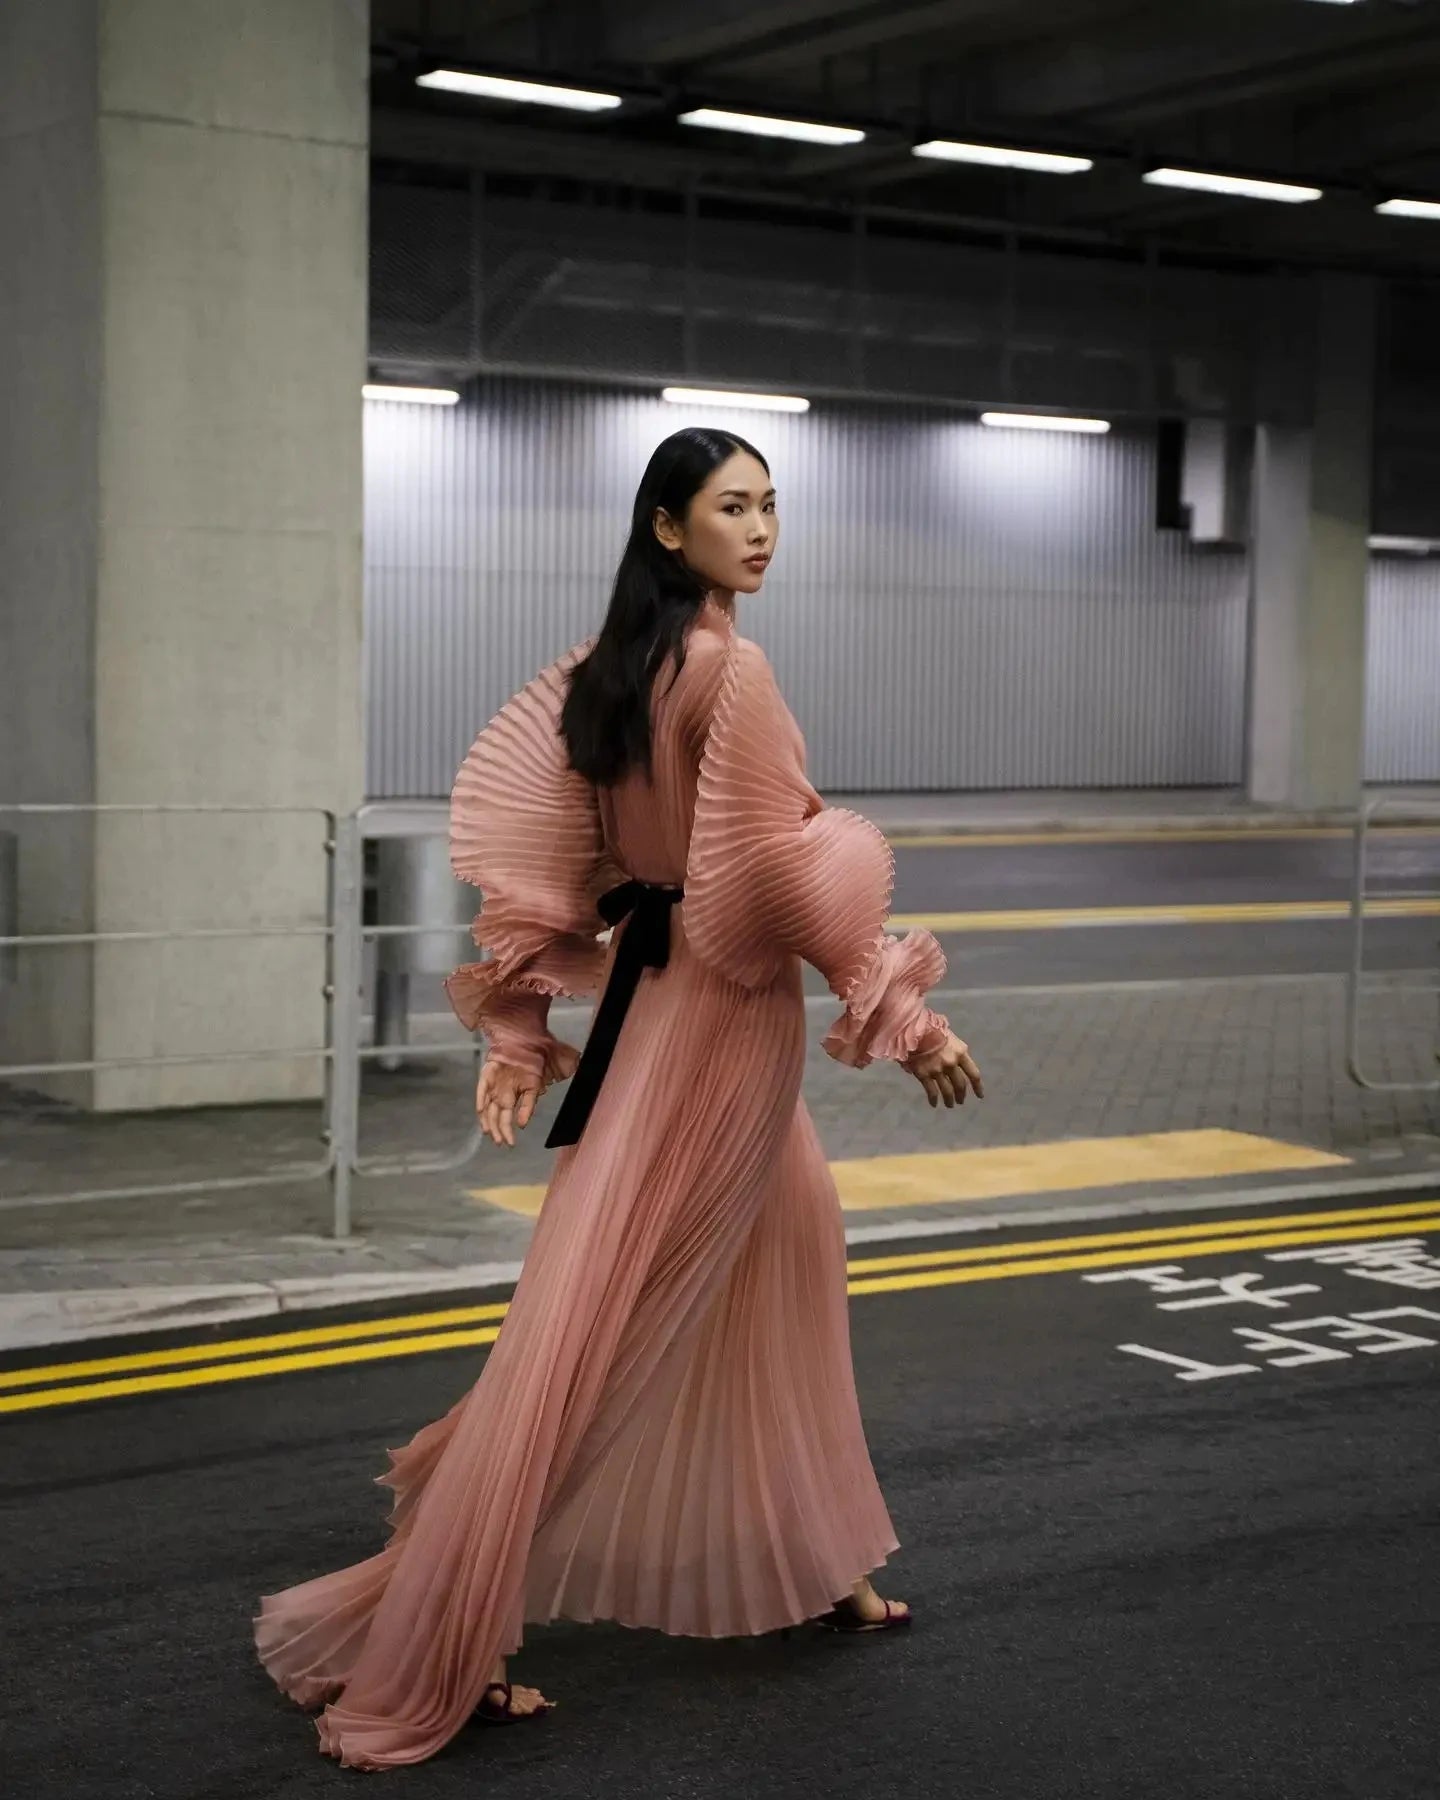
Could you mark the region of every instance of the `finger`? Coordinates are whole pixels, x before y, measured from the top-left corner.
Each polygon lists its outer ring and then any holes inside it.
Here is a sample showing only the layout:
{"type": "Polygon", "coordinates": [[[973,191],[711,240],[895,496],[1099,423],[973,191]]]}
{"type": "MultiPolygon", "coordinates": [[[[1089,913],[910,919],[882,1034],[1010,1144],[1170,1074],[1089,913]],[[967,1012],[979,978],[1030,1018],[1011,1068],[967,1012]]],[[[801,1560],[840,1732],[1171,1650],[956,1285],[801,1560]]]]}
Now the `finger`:
{"type": "Polygon", "coordinates": [[[499,1119],[501,1131],[508,1146],[513,1147],[515,1141],[513,1131],[514,1109],[513,1102],[507,1099],[500,1109],[499,1119]]]}
{"type": "Polygon", "coordinates": [[[516,1124],[522,1128],[528,1123],[533,1111],[536,1100],[535,1091],[526,1089],[521,1092],[516,1117],[516,1124]]]}
{"type": "Polygon", "coordinates": [[[983,1090],[981,1074],[972,1057],[968,1055],[961,1058],[961,1065],[970,1081],[977,1095],[983,1098],[983,1090]]]}
{"type": "Polygon", "coordinates": [[[511,1095],[508,1086],[497,1079],[494,1084],[486,1109],[487,1128],[493,1140],[497,1145],[503,1143],[503,1117],[505,1108],[511,1104],[511,1095]]]}

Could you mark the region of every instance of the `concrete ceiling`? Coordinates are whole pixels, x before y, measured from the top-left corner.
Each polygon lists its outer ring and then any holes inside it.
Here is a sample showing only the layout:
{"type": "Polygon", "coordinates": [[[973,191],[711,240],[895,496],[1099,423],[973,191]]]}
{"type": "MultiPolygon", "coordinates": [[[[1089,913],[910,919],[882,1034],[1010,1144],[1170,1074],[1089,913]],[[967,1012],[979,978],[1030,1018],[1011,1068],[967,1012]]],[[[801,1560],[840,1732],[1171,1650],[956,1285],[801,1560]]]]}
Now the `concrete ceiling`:
{"type": "Polygon", "coordinates": [[[1377,217],[1374,203],[1395,195],[1440,199],[1440,0],[1212,0],[1188,6],[1169,0],[427,0],[373,0],[373,156],[421,181],[428,170],[485,169],[525,183],[729,196],[783,214],[801,203],[905,219],[943,235],[953,229],[1105,243],[1196,257],[1352,267],[1423,276],[1440,274],[1440,223],[1377,217]],[[415,87],[416,74],[443,64],[611,90],[627,100],[619,111],[591,116],[440,94],[415,87]],[[861,126],[869,135],[856,149],[831,150],[680,127],[675,112],[702,104],[861,126]],[[1302,206],[1184,194],[1142,184],[1142,171],[1162,163],[1305,182],[1326,189],[1323,200],[1302,206]],[[918,161],[910,146],[934,135],[1094,156],[1094,171],[1064,177],[918,161]]]}

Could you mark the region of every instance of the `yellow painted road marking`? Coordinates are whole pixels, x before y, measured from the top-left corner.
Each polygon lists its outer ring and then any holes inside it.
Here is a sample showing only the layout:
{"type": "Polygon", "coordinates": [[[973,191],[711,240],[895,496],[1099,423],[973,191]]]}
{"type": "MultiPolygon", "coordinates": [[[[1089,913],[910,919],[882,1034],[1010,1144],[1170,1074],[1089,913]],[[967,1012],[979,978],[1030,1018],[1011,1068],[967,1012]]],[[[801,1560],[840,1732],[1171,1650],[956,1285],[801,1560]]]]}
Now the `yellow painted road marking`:
{"type": "Polygon", "coordinates": [[[851,1295],[926,1288],[1033,1274],[1062,1272],[1094,1267],[1125,1266],[1138,1260],[1147,1263],[1175,1261],[1182,1257],[1211,1256],[1284,1245],[1337,1242],[1409,1235],[1440,1230],[1440,1211],[1403,1221],[1318,1230],[1249,1234],[1193,1241],[1177,1245],[1166,1243],[1120,1251],[1098,1252],[1035,1260],[1025,1245],[1012,1246],[1024,1259],[976,1267],[935,1269],[849,1281],[847,1290],[851,1295]]]}
{"type": "MultiPolygon", "coordinates": [[[[1344,1165],[1349,1158],[1248,1133],[1211,1129],[880,1156],[832,1161],[829,1165],[846,1212],[990,1199],[1026,1193],[1073,1191],[1139,1183],[1203,1179],[1344,1165]]],[[[529,1217],[537,1216],[547,1191],[546,1184],[492,1185],[466,1190],[469,1197],[529,1217]]]]}
{"type": "MultiPolygon", "coordinates": [[[[894,914],[887,923],[903,929],[922,927],[935,931],[960,933],[1049,930],[1144,926],[1181,926],[1345,920],[1351,916],[1350,900],[1293,901],[1173,904],[894,914]]],[[[1423,896],[1412,898],[1377,898],[1366,903],[1366,918],[1414,918],[1440,916],[1440,899],[1423,896]]]]}
{"type": "MultiPolygon", "coordinates": [[[[894,846],[983,848],[1115,844],[1147,844],[1218,842],[1249,842],[1260,843],[1312,839],[1354,839],[1354,827],[1348,826],[1245,829],[1237,827],[1154,830],[1115,828],[1090,831],[1044,830],[979,833],[886,831],[887,840],[894,846]]],[[[1440,836],[1440,824],[1396,825],[1371,827],[1370,836],[1440,836]]]]}
{"type": "Polygon", "coordinates": [[[43,1367],[0,1372],[0,1389],[39,1385],[60,1380],[69,1380],[252,1356],[261,1348],[268,1352],[390,1336],[398,1329],[416,1332],[457,1325],[503,1320],[509,1304],[497,1302],[483,1305],[436,1310],[410,1315],[227,1339],[174,1348],[134,1352],[43,1367]]]}
{"type": "MultiPolygon", "coordinates": [[[[389,1316],[379,1319],[246,1336],[0,1372],[0,1389],[78,1381],[83,1378],[204,1363],[317,1346],[494,1322],[498,1326],[509,1309],[504,1301],[389,1316]]],[[[1156,1243],[1337,1224],[1404,1219],[1429,1212],[1438,1204],[1433,1197],[1372,1207],[1203,1222],[1189,1225],[1152,1226],[1105,1233],[1091,1232],[1063,1238],[1006,1243],[854,1259],[847,1264],[850,1277],[906,1269],[1004,1260],[1022,1246],[1027,1256],[1053,1255],[1087,1247],[1094,1249],[1141,1246],[1156,1243]]]]}
{"type": "Polygon", "coordinates": [[[433,1333],[415,1337],[388,1338],[380,1342],[206,1366],[195,1369],[54,1388],[0,1398],[0,1412],[14,1412],[100,1399],[233,1382],[276,1374],[392,1358],[493,1342],[499,1336],[499,1325],[469,1331],[433,1333]]]}
{"type": "Polygon", "coordinates": [[[1185,1225],[1156,1226],[1109,1232],[1088,1232],[1055,1239],[878,1256],[851,1260],[847,1266],[850,1277],[889,1271],[1002,1260],[1022,1250],[1026,1256],[1057,1255],[1077,1249],[1125,1248],[1146,1250],[1156,1244],[1185,1246],[1185,1241],[1271,1233],[1322,1226],[1401,1221],[1401,1233],[1414,1227],[1418,1216],[1428,1217],[1440,1203],[1439,1194],[1413,1201],[1366,1208],[1353,1207],[1256,1218],[1236,1218],[1185,1225]]]}
{"type": "Polygon", "coordinates": [[[1349,1158],[1316,1149],[1221,1128],[894,1155],[831,1162],[843,1209],[861,1211],[1038,1193],[1318,1168],[1347,1164],[1349,1158]]]}
{"type": "MultiPolygon", "coordinates": [[[[1440,1232],[1440,1213],[1434,1198],[1377,1207],[1137,1229],[1121,1232],[857,1260],[848,1265],[847,1291],[851,1296],[1142,1262],[1152,1263],[1285,1245],[1362,1240],[1440,1232]]],[[[321,1342],[370,1332],[415,1332],[420,1327],[504,1317],[505,1302],[486,1306],[398,1316],[360,1326],[347,1325],[239,1339],[185,1350],[142,1353],[104,1363],[156,1367],[180,1357],[211,1358],[230,1347],[241,1360],[151,1375],[73,1385],[75,1375],[103,1364],[70,1363],[11,1373],[4,1381],[64,1381],[70,1384],[0,1398],[0,1412],[32,1410],[93,1400],[212,1384],[491,1343],[499,1336],[499,1322],[468,1330],[439,1330],[287,1355],[266,1355],[266,1350],[305,1339],[321,1342]]]]}

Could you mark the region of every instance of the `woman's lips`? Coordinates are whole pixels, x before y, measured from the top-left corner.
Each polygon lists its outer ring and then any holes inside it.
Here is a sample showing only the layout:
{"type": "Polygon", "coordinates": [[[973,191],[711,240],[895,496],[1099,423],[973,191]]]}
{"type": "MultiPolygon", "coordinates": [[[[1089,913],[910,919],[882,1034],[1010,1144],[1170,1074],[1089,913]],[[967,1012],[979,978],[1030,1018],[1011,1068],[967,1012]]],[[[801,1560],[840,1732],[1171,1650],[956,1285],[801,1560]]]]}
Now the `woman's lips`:
{"type": "Polygon", "coordinates": [[[769,555],[758,555],[746,559],[746,566],[753,569],[762,570],[768,566],[769,555]]]}

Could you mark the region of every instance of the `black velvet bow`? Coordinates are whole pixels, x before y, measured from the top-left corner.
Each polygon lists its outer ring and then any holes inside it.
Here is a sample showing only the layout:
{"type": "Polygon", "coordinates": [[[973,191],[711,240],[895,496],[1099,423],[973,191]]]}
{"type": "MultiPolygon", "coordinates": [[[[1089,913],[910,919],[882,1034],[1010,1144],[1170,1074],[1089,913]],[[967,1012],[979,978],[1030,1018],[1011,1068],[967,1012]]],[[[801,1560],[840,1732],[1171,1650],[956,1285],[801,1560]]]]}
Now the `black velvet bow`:
{"type": "Polygon", "coordinates": [[[619,1037],[624,1018],[644,967],[665,968],[669,962],[670,908],[684,897],[684,887],[651,884],[632,879],[607,891],[597,902],[598,912],[613,927],[626,920],[608,980],[583,1051],[545,1145],[552,1148],[577,1142],[584,1128],[619,1037]]]}

